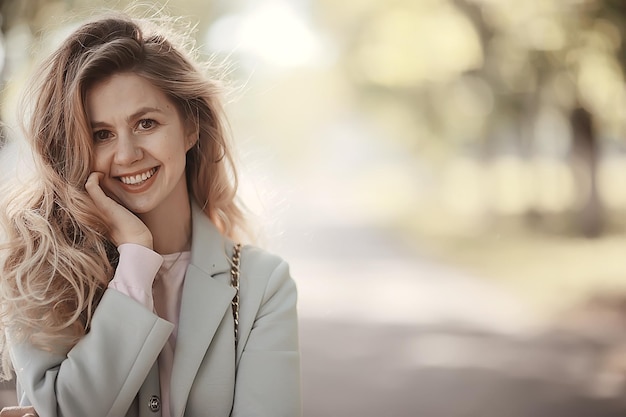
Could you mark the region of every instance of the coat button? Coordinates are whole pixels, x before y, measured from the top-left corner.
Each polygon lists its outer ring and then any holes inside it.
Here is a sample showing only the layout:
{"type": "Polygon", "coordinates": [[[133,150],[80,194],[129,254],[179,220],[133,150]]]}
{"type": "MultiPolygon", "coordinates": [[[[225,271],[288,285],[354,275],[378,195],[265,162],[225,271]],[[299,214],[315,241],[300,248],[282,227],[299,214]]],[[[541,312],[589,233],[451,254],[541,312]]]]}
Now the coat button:
{"type": "Polygon", "coordinates": [[[155,395],[154,395],[149,398],[148,406],[151,411],[156,413],[160,410],[161,406],[161,402],[159,397],[155,395]]]}

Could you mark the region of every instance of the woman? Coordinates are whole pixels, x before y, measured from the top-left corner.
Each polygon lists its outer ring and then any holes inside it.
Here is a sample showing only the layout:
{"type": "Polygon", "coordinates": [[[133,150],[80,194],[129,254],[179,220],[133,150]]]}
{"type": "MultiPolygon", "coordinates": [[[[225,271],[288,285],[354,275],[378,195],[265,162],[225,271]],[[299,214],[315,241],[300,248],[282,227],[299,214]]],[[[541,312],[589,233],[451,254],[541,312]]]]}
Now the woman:
{"type": "Polygon", "coordinates": [[[295,416],[300,414],[299,362],[295,286],[283,260],[248,245],[241,249],[240,282],[241,294],[238,306],[231,309],[236,291],[231,284],[235,236],[246,227],[235,198],[236,182],[216,86],[162,27],[122,15],[109,15],[82,25],[44,62],[28,102],[32,105],[26,131],[36,158],[38,179],[7,198],[1,213],[7,240],[2,255],[0,284],[4,377],[15,371],[20,406],[32,406],[40,416],[295,416]]]}

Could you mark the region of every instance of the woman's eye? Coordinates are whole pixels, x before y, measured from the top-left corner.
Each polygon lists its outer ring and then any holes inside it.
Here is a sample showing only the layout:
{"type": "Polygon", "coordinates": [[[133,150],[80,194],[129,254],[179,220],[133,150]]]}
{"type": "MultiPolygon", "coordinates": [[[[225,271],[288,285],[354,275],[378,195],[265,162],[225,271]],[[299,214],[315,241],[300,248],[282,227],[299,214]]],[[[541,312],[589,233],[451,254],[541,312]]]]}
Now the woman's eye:
{"type": "Polygon", "coordinates": [[[148,130],[154,127],[156,123],[154,120],[150,119],[143,119],[139,121],[138,126],[139,130],[148,130]]]}
{"type": "Polygon", "coordinates": [[[104,141],[110,138],[111,134],[112,133],[106,130],[101,130],[93,133],[93,137],[95,141],[104,141]]]}

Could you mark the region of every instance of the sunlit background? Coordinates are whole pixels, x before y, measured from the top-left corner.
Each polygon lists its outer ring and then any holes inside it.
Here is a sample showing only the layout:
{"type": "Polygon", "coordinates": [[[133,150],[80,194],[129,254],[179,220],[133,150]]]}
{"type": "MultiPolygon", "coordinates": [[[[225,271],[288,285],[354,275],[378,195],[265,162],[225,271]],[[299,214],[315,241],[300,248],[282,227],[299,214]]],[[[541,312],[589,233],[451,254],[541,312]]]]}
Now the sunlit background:
{"type": "MultiPolygon", "coordinates": [[[[201,55],[228,64],[231,89],[227,108],[241,163],[241,194],[253,212],[260,232],[259,243],[289,260],[300,292],[304,416],[611,416],[626,412],[626,130],[626,45],[626,2],[615,0],[174,0],[152,3],[193,26],[201,55]]],[[[53,48],[89,11],[102,6],[122,8],[129,2],[73,0],[1,0],[2,120],[7,124],[3,164],[11,166],[16,99],[35,62],[53,48]]],[[[16,401],[7,387],[5,404],[16,401]]]]}

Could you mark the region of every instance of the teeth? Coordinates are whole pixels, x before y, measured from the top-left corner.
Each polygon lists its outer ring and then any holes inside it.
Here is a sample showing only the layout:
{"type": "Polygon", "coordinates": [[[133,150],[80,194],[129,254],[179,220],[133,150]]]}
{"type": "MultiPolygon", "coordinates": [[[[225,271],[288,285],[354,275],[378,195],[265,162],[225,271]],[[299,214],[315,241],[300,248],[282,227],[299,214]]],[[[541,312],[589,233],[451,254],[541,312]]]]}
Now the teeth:
{"type": "Polygon", "coordinates": [[[132,176],[124,176],[120,177],[120,179],[124,184],[131,185],[135,185],[147,180],[148,179],[156,172],[156,168],[153,168],[141,174],[139,174],[132,176]]]}

